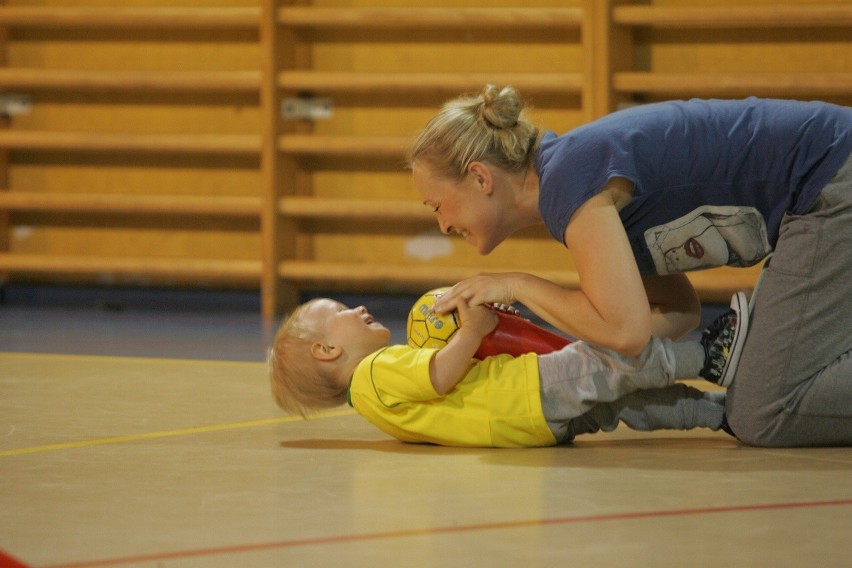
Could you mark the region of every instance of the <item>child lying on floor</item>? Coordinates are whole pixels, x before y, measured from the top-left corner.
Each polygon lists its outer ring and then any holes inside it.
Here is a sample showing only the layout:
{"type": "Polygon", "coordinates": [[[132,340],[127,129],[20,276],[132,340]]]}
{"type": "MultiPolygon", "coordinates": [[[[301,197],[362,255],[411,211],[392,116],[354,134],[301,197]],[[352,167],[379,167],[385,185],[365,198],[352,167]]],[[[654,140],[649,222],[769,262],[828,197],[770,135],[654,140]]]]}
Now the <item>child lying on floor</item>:
{"type": "Polygon", "coordinates": [[[499,355],[479,360],[472,358],[483,338],[497,326],[497,314],[486,306],[459,307],[461,326],[453,340],[443,349],[418,349],[403,345],[389,345],[390,332],[362,306],[351,308],[331,299],[318,298],[300,306],[283,323],[270,350],[268,359],[273,397],[285,411],[304,416],[318,410],[348,403],[362,416],[389,435],[406,442],[475,447],[538,447],[570,442],[576,435],[613,430],[620,421],[637,430],[711,428],[725,430],[724,393],[705,392],[674,381],[700,376],[721,384],[729,384],[749,322],[744,294],[738,292],[731,309],[704,332],[700,341],[677,342],[654,337],[639,356],[629,357],[579,341],[549,354],[499,355]]]}

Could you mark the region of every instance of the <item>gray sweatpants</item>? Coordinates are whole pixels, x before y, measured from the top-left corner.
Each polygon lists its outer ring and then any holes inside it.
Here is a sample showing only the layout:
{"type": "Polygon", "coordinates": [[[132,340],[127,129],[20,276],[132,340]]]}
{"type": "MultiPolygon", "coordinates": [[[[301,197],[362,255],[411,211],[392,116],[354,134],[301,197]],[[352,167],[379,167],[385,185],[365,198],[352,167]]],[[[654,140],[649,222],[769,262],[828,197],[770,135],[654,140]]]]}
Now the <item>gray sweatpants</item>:
{"type": "Polygon", "coordinates": [[[840,171],[823,190],[811,210],[802,216],[786,215],[780,227],[780,236],[755,296],[750,328],[736,375],[726,398],[728,420],[737,437],[749,444],[760,446],[785,446],[852,445],[852,283],[852,160],[851,156],[840,171]]]}
{"type": "Polygon", "coordinates": [[[683,430],[700,427],[718,430],[724,417],[725,393],[709,393],[681,384],[674,384],[677,379],[696,377],[703,363],[703,349],[698,342],[675,343],[667,339],[654,338],[638,357],[629,357],[582,342],[576,342],[557,352],[539,356],[543,413],[551,430],[559,443],[570,442],[576,435],[614,429],[620,421],[636,430],[676,429],[683,430]]]}

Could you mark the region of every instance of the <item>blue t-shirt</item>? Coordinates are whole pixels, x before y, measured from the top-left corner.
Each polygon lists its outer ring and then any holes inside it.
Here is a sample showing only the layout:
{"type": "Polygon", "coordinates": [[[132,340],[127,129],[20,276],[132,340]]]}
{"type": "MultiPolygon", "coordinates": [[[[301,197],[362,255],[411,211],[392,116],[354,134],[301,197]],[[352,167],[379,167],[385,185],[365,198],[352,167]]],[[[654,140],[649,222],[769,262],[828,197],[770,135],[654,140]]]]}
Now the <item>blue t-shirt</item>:
{"type": "Polygon", "coordinates": [[[562,242],[568,221],[577,208],[616,177],[628,178],[634,185],[633,199],[619,212],[642,274],[667,274],[724,265],[749,266],[762,260],[775,246],[781,221],[786,213],[805,214],[828,181],[836,174],[852,151],[852,108],[822,103],[749,98],[741,101],[705,100],[676,101],[644,105],[614,113],[558,137],[550,131],[545,134],[535,163],[540,179],[539,207],[544,221],[553,237],[562,242]]]}

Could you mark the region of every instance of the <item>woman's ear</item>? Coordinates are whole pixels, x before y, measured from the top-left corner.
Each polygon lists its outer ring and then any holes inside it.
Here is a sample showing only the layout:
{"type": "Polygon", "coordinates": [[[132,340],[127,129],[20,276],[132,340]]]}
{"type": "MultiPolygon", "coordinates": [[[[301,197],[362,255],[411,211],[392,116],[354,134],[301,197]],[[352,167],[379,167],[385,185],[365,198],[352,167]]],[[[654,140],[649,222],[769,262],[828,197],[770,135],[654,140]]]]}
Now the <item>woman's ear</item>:
{"type": "Polygon", "coordinates": [[[322,361],[333,361],[340,357],[343,351],[341,347],[337,346],[332,346],[324,343],[314,342],[310,347],[311,355],[316,359],[322,361]]]}
{"type": "Polygon", "coordinates": [[[489,196],[493,191],[493,181],[491,172],[487,165],[482,162],[474,161],[469,164],[467,171],[473,178],[481,192],[489,196]]]}

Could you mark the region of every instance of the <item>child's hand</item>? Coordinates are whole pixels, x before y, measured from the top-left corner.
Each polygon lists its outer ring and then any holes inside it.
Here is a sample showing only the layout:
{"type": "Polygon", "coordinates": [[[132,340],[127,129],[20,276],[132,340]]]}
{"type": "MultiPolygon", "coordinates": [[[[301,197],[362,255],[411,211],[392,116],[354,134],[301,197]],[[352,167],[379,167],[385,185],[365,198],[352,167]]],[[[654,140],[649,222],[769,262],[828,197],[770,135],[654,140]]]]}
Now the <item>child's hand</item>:
{"type": "Polygon", "coordinates": [[[458,306],[460,327],[456,335],[448,345],[437,352],[430,362],[430,378],[436,392],[441,395],[450,391],[462,380],[472,364],[472,360],[484,337],[495,329],[499,321],[499,316],[491,309],[483,305],[471,307],[463,303],[458,306]]]}
{"type": "Polygon", "coordinates": [[[458,308],[461,329],[474,334],[481,339],[493,331],[499,322],[499,318],[495,312],[490,308],[484,305],[469,307],[463,303],[458,308]]]}

